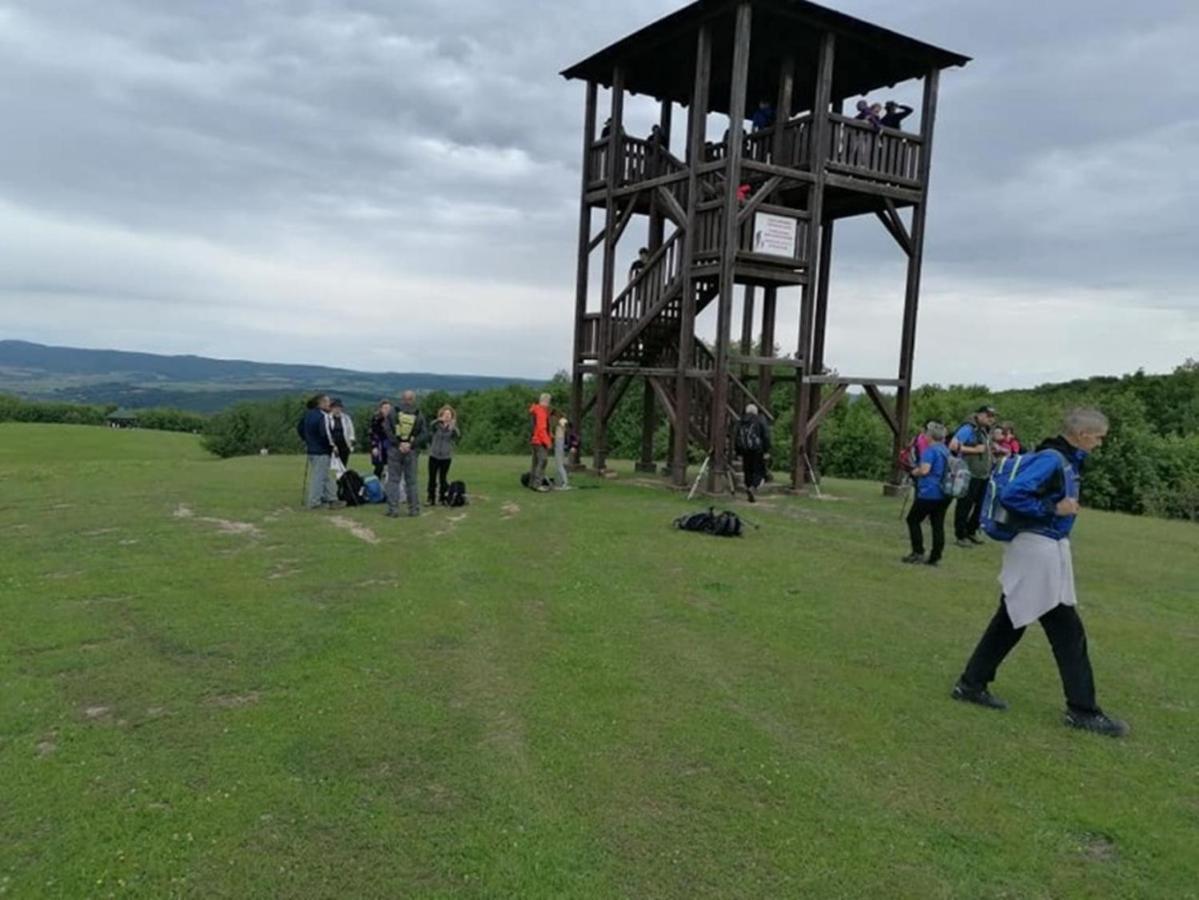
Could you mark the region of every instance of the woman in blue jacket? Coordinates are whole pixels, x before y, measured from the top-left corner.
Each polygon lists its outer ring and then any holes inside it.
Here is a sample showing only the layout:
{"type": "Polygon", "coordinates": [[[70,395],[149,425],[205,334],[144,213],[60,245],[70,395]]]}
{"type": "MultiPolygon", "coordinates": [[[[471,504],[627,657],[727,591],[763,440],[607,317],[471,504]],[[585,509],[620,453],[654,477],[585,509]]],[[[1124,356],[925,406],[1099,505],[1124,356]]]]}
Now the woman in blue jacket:
{"type": "Polygon", "coordinates": [[[931,421],[926,425],[925,432],[928,442],[912,475],[916,480],[916,497],[906,520],[911,542],[911,553],[903,558],[904,563],[938,565],[943,553],[945,543],[944,524],[947,510],[952,498],[946,496],[942,488],[942,481],[949,461],[949,451],[945,444],[948,429],[939,422],[931,421]],[[922,525],[925,518],[930,519],[932,534],[932,552],[925,561],[922,525]]]}
{"type": "Polygon", "coordinates": [[[1044,442],[1034,454],[1026,456],[1018,472],[999,493],[999,501],[1018,523],[1018,534],[1005,547],[1000,579],[1002,590],[999,607],[951,693],[955,699],[1002,711],[1007,705],[987,690],[1005,656],[1016,646],[1028,625],[1039,620],[1051,645],[1060,674],[1066,700],[1065,725],[1115,737],[1128,734],[1128,724],[1108,716],[1098,707],[1083,621],[1078,617],[1069,538],[1079,509],[1078,487],[1081,465],[1088,454],[1101,446],[1109,428],[1107,418],[1096,409],[1077,409],[1066,415],[1062,435],[1044,442]]]}
{"type": "Polygon", "coordinates": [[[307,479],[305,497],[306,508],[314,509],[339,505],[334,483],[330,476],[331,457],[335,449],[328,422],[328,411],[330,407],[330,398],[326,395],[320,395],[309,399],[304,417],[299,424],[299,433],[304,443],[307,456],[307,479]]]}

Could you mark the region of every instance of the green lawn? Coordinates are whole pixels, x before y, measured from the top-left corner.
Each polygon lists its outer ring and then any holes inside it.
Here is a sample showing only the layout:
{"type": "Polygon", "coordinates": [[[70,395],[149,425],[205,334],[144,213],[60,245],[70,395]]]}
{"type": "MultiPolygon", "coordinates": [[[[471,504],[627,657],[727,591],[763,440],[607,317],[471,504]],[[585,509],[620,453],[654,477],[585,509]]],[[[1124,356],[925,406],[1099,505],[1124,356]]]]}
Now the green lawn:
{"type": "Polygon", "coordinates": [[[1085,512],[1076,531],[1075,558],[1101,702],[1134,726],[1124,742],[1062,728],[1060,687],[1044,634],[1030,631],[995,685],[1013,707],[1004,715],[952,703],[947,692],[995,605],[999,548],[950,552],[940,571],[899,565],[906,544],[896,505],[868,483],[828,483],[837,500],[779,498],[741,509],[762,525],[739,541],[672,532],[668,522],[688,507],[679,496],[632,477],[580,482],[596,489],[537,496],[516,486],[523,459],[461,458],[454,465],[476,499],[468,508],[391,521],[376,507],[337,514],[298,511],[303,460],[278,457],[216,461],[190,436],[59,426],[0,425],[0,896],[804,898],[1199,897],[1199,529],[1189,524],[1085,512]]]}

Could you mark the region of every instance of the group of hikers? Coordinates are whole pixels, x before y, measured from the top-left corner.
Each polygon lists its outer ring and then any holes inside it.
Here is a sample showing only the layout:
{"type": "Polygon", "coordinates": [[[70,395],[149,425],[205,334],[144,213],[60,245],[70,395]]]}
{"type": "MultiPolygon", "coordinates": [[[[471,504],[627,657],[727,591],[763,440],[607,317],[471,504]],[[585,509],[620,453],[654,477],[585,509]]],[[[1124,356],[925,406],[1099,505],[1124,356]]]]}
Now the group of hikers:
{"type": "MultiPolygon", "coordinates": [[[[994,407],[980,406],[952,436],[942,422],[928,421],[910,450],[916,496],[907,519],[913,549],[903,562],[937,565],[944,549],[944,518],[953,498],[947,487],[949,469],[961,478],[955,522],[956,544],[965,548],[984,543],[978,536],[983,500],[990,500],[985,531],[1004,546],[999,606],[951,691],[953,699],[1000,711],[1008,705],[988,690],[1002,661],[1021,639],[1028,625],[1039,621],[1052,647],[1066,698],[1065,725],[1109,736],[1127,735],[1129,725],[1104,713],[1098,705],[1083,623],[1077,612],[1070,536],[1079,512],[1079,487],[1083,465],[1089,453],[1101,446],[1108,432],[1108,420],[1098,409],[1075,409],[1066,415],[1060,434],[1026,453],[1009,424],[998,425],[994,407]],[[932,521],[933,551],[925,558],[921,526],[925,519],[932,521]]],[[[430,453],[427,503],[444,502],[455,443],[461,437],[453,408],[444,405],[431,425],[419,409],[414,392],[406,390],[397,405],[381,400],[370,424],[370,454],[377,476],[386,470],[387,516],[396,516],[406,499],[410,516],[419,516],[418,467],[421,451],[430,453]]],[[[322,395],[312,398],[298,429],[308,452],[306,503],[312,509],[339,505],[330,470],[345,467],[356,442],[353,423],[340,401],[322,395]]],[[[531,452],[530,468],[520,481],[537,492],[569,488],[567,458],[577,457],[579,439],[567,418],[553,411],[551,395],[543,394],[528,408],[531,452]],[[545,477],[551,449],[556,462],[556,483],[545,477]]],[[[742,461],[748,500],[767,476],[771,431],[767,418],[751,403],[736,424],[733,444],[742,461]]]]}
{"type": "MultiPolygon", "coordinates": [[[[406,504],[409,517],[420,516],[419,467],[421,453],[428,452],[426,505],[459,505],[455,496],[464,490],[463,482],[450,482],[449,476],[456,445],[462,436],[454,408],[445,404],[430,423],[418,405],[415,391],[404,391],[397,405],[386,399],[379,401],[368,428],[370,462],[388,518],[400,516],[400,507],[406,504]]],[[[308,509],[339,508],[347,504],[338,486],[344,479],[355,485],[352,492],[370,494],[371,478],[359,484],[359,477],[349,466],[350,455],[356,448],[356,434],[353,421],[340,399],[323,394],[310,398],[297,430],[307,455],[304,501],[308,509]]],[[[529,409],[531,465],[521,481],[536,492],[570,489],[567,456],[578,451],[579,439],[567,418],[553,410],[551,394],[543,393],[529,409]],[[551,450],[557,465],[554,482],[545,476],[551,450]]]]}
{"type": "Polygon", "coordinates": [[[1033,452],[1024,452],[1009,425],[996,426],[996,410],[983,405],[952,436],[941,422],[928,421],[914,449],[919,455],[912,472],[917,494],[907,518],[912,549],[904,563],[937,565],[944,546],[944,517],[953,498],[946,493],[946,474],[955,458],[962,460],[961,477],[969,482],[958,492],[955,525],[958,546],[968,548],[984,542],[976,535],[983,518],[987,533],[1005,547],[999,576],[1000,604],[951,692],[954,699],[999,711],[1008,705],[987,690],[1002,662],[1019,641],[1028,625],[1039,621],[1052,647],[1066,699],[1065,724],[1076,728],[1116,737],[1128,734],[1128,724],[1105,714],[1098,705],[1084,627],[1077,611],[1070,536],[1080,510],[1078,490],[1086,457],[1102,445],[1110,425],[1102,412],[1087,408],[1072,410],[1065,417],[1060,434],[1042,442],[1033,452]],[[926,517],[932,522],[933,546],[929,558],[924,557],[921,524],[926,517]]]}
{"type": "MultiPolygon", "coordinates": [[[[376,482],[387,472],[381,491],[388,517],[398,517],[400,506],[406,503],[409,516],[419,516],[421,509],[418,479],[420,454],[427,450],[429,458],[426,498],[428,506],[450,503],[451,486],[448,478],[456,443],[461,436],[454,409],[448,405],[441,408],[433,422],[429,423],[417,404],[415,392],[404,391],[398,404],[385,400],[380,401],[369,423],[370,457],[376,482]]],[[[305,504],[308,509],[344,507],[346,501],[339,498],[337,483],[352,471],[347,468],[351,452],[355,449],[355,432],[352,420],[340,400],[322,394],[311,398],[297,430],[305,446],[307,458],[305,504]]]]}
{"type": "Polygon", "coordinates": [[[994,469],[1009,459],[1020,455],[1022,448],[1011,423],[997,424],[997,413],[993,407],[985,405],[976,410],[951,436],[946,426],[935,420],[928,421],[909,449],[912,479],[915,483],[915,498],[906,520],[911,542],[911,551],[902,561],[912,564],[939,565],[945,546],[944,523],[948,509],[955,499],[954,532],[956,546],[967,549],[984,543],[979,534],[986,489],[994,469]],[[958,459],[962,472],[956,498],[947,475],[958,459]],[[931,553],[925,558],[922,525],[926,518],[931,523],[932,539],[931,553]]]}

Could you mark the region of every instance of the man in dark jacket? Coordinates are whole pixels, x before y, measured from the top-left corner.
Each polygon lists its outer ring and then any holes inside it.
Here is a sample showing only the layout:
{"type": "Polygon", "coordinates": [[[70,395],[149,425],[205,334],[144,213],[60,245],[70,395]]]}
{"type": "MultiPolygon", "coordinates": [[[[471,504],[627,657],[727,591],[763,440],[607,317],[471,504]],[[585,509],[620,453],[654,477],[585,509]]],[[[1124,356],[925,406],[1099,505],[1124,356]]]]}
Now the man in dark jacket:
{"type": "Polygon", "coordinates": [[[769,423],[754,404],[748,404],[744,414],[738,422],[735,437],[735,450],[742,457],[743,474],[748,500],[752,503],[756,500],[754,492],[766,477],[766,457],[771,451],[771,433],[769,423]]]}
{"type": "Polygon", "coordinates": [[[996,420],[996,410],[989,406],[982,406],[959,428],[949,445],[949,450],[963,459],[971,477],[968,493],[957,500],[954,519],[956,546],[967,548],[984,543],[978,536],[983,499],[991,472],[993,461],[990,431],[996,420]]]}
{"type": "Polygon", "coordinates": [[[1035,453],[1022,458],[1020,468],[1003,487],[997,499],[1017,527],[1014,539],[1004,545],[1004,557],[999,579],[1002,587],[1000,604],[952,692],[954,699],[994,709],[1005,709],[1007,704],[986,690],[1001,663],[1020,640],[1028,624],[1041,622],[1056,660],[1066,700],[1065,725],[1083,730],[1116,737],[1129,733],[1127,723],[1107,716],[1098,706],[1083,622],[1077,613],[1070,536],[1079,509],[1078,494],[1080,467],[1088,454],[1101,446],[1109,428],[1107,418],[1096,409],[1077,409],[1066,415],[1062,436],[1045,441],[1035,453]]]}
{"type": "Polygon", "coordinates": [[[416,403],[415,393],[409,390],[404,392],[399,403],[386,420],[384,426],[389,446],[385,490],[387,501],[387,517],[398,517],[400,486],[401,478],[405,485],[410,517],[418,516],[420,512],[418,485],[418,463],[420,450],[426,445],[428,438],[427,422],[416,403]]]}
{"type": "Polygon", "coordinates": [[[304,417],[300,421],[297,431],[305,446],[307,457],[307,480],[304,505],[309,509],[338,506],[335,486],[330,476],[330,464],[334,446],[329,430],[328,415],[330,400],[327,395],[320,395],[309,399],[304,417]]]}

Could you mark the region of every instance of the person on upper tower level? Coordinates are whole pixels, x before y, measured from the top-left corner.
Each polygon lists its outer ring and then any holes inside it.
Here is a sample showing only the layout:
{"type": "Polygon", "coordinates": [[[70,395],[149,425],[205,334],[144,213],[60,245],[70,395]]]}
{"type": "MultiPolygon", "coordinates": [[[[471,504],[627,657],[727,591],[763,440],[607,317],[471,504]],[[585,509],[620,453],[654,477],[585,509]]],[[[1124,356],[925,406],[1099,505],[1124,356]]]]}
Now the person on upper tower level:
{"type": "Polygon", "coordinates": [[[889,100],[885,105],[885,111],[879,123],[884,127],[898,129],[903,121],[914,112],[912,107],[889,100]]]}

